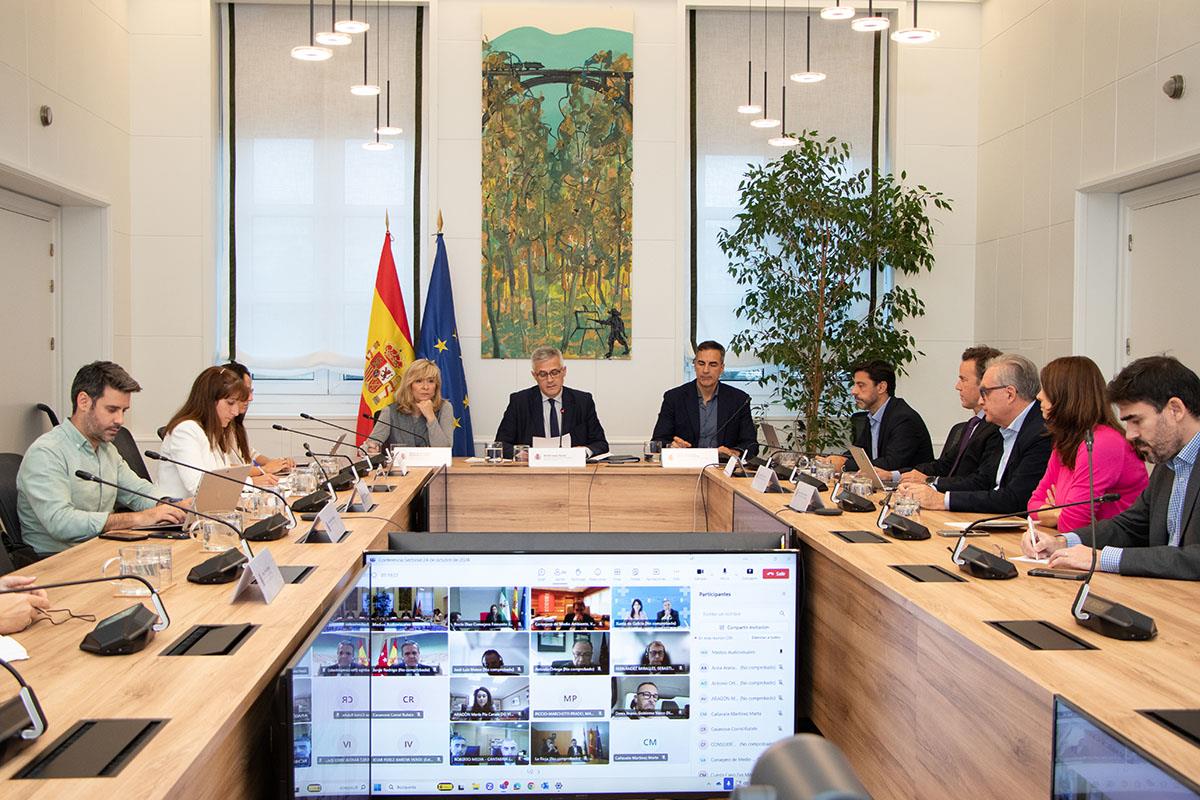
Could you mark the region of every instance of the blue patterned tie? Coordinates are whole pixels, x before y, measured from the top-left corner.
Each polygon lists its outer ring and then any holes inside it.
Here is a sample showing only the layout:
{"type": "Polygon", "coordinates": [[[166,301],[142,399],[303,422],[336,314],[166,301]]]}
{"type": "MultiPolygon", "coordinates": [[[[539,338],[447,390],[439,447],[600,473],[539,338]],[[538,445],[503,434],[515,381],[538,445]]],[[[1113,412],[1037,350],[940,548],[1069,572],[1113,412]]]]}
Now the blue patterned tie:
{"type": "Polygon", "coordinates": [[[550,409],[550,420],[549,437],[553,438],[557,438],[561,437],[558,415],[556,411],[556,403],[555,399],[549,399],[550,409]]]}

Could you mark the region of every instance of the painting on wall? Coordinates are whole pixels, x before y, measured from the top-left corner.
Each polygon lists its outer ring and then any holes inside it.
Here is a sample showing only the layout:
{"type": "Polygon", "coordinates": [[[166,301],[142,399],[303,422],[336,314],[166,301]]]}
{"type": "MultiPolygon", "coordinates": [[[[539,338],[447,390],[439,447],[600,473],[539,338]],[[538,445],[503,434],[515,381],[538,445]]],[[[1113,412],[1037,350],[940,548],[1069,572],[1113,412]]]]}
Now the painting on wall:
{"type": "Polygon", "coordinates": [[[497,6],[484,9],[482,53],[482,357],[487,358],[524,358],[543,343],[558,347],[567,358],[629,358],[631,353],[632,182],[633,22],[631,10],[562,6],[497,6]]]}

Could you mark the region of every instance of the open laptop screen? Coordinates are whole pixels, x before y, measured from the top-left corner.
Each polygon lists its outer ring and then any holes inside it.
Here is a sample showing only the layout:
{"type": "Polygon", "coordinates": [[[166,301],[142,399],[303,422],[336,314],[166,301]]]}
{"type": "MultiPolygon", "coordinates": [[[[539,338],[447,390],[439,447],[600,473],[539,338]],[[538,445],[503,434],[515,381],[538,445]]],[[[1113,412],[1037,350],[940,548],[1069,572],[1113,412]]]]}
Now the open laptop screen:
{"type": "Polygon", "coordinates": [[[290,667],[295,796],[457,796],[712,797],[746,781],[757,757],[772,743],[795,733],[797,556],[794,551],[706,553],[368,553],[362,574],[290,667]]]}

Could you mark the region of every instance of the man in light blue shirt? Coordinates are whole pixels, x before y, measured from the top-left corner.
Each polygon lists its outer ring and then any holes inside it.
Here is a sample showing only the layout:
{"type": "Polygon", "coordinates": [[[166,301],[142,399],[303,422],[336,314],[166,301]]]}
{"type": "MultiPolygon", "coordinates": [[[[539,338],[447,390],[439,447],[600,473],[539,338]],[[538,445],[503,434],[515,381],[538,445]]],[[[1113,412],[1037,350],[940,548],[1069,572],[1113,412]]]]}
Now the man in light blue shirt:
{"type": "MultiPolygon", "coordinates": [[[[1196,514],[1200,483],[1200,471],[1195,468],[1200,452],[1200,377],[1176,359],[1168,356],[1154,356],[1138,359],[1126,366],[1107,386],[1108,400],[1116,405],[1128,441],[1155,466],[1146,489],[1129,508],[1114,517],[1096,522],[1094,542],[1098,548],[1098,570],[1130,575],[1200,581],[1200,514],[1196,514]]],[[[1035,544],[1022,536],[1022,549],[1030,556],[1049,557],[1049,567],[1089,570],[1093,556],[1091,531],[1085,528],[1056,536],[1039,533],[1035,544]]]]}
{"type": "Polygon", "coordinates": [[[112,443],[120,430],[133,393],[141,387],[116,363],[97,361],[80,368],[72,384],[72,416],[36,440],[26,452],[17,476],[17,507],[24,542],[41,556],[60,552],[107,531],[155,524],[161,522],[182,523],[184,512],[137,495],[127,489],[157,497],[162,495],[155,485],[134,473],[112,443]],[[83,470],[122,487],[122,491],[76,477],[75,470],[83,470]],[[117,501],[134,511],[119,513],[113,512],[117,501]]]}

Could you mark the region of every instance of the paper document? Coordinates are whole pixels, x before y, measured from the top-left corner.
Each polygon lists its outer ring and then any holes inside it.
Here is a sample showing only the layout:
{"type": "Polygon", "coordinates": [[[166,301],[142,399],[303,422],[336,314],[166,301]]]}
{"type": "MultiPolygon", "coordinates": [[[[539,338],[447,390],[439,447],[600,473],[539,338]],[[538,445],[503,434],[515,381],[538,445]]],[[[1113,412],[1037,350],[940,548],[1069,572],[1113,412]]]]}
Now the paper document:
{"type": "Polygon", "coordinates": [[[10,662],[28,659],[28,654],[24,647],[14,639],[10,637],[0,635],[0,659],[10,662]]]}
{"type": "Polygon", "coordinates": [[[1022,555],[1009,558],[1010,561],[1044,565],[1048,563],[1048,558],[1038,559],[1032,558],[1022,555]]]}
{"type": "MultiPolygon", "coordinates": [[[[1027,524],[1024,519],[1004,519],[1002,520],[995,520],[978,525],[972,530],[1008,531],[1017,532],[1026,530],[1027,524]]],[[[971,522],[952,521],[945,524],[947,528],[959,530],[964,530],[971,522]]]]}
{"type": "Polygon", "coordinates": [[[572,448],[571,437],[570,433],[565,433],[560,437],[532,437],[532,448],[536,449],[555,448],[572,448]]]}
{"type": "Polygon", "coordinates": [[[590,457],[587,461],[594,462],[599,462],[608,459],[612,455],[611,451],[598,455],[590,457]]]}

